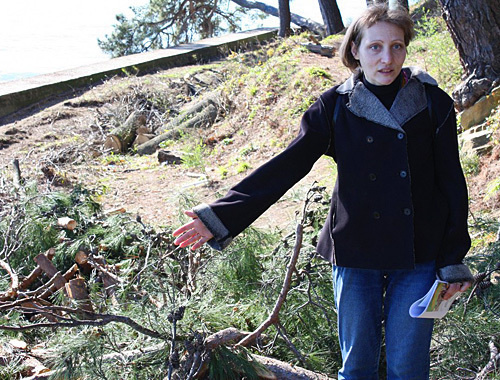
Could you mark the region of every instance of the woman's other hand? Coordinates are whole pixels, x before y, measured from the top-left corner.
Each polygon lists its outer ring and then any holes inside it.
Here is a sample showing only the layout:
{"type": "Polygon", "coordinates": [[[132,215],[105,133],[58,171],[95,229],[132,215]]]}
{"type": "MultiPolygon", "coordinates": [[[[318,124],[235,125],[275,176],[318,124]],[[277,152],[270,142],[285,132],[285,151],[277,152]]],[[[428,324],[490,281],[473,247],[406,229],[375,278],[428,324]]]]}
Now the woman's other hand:
{"type": "Polygon", "coordinates": [[[450,298],[457,292],[463,292],[467,290],[471,285],[471,283],[469,282],[460,282],[456,283],[450,283],[446,292],[443,297],[444,300],[448,300],[450,298]]]}
{"type": "Polygon", "coordinates": [[[196,214],[191,211],[185,211],[185,214],[193,219],[192,221],[185,224],[173,232],[173,236],[180,236],[173,243],[182,247],[186,247],[192,245],[191,249],[195,250],[199,248],[213,237],[213,235],[206,227],[196,214]]]}

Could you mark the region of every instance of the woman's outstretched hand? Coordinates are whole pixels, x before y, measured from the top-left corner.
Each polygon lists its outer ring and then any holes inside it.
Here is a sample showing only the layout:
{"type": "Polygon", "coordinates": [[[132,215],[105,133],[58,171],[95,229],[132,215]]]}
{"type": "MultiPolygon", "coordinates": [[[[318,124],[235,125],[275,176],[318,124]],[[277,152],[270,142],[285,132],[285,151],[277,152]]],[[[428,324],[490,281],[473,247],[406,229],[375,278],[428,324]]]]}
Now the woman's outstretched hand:
{"type": "Polygon", "coordinates": [[[185,214],[193,219],[192,221],[185,224],[173,232],[173,236],[179,236],[173,243],[182,247],[186,247],[192,245],[191,249],[195,250],[201,247],[205,243],[213,237],[213,235],[206,227],[196,214],[191,211],[185,211],[185,214]]]}
{"type": "Polygon", "coordinates": [[[446,292],[443,297],[444,300],[446,300],[453,296],[457,291],[463,292],[467,290],[471,285],[471,283],[469,282],[460,282],[456,283],[450,283],[446,292]]]}

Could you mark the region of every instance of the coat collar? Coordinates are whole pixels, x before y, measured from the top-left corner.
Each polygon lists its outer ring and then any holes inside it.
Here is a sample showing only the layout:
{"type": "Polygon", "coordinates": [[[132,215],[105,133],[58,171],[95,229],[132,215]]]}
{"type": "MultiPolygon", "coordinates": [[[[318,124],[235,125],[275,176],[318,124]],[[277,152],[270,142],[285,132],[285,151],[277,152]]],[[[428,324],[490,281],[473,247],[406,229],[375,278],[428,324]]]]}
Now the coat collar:
{"type": "Polygon", "coordinates": [[[336,90],[340,94],[348,94],[349,100],[346,106],[355,115],[389,128],[391,128],[399,131],[403,131],[402,126],[409,120],[427,107],[427,102],[424,83],[437,86],[437,82],[428,74],[422,70],[416,67],[408,67],[403,69],[409,78],[408,82],[398,93],[390,110],[386,108],[372,92],[367,89],[360,79],[362,72],[354,74],[336,90]]]}

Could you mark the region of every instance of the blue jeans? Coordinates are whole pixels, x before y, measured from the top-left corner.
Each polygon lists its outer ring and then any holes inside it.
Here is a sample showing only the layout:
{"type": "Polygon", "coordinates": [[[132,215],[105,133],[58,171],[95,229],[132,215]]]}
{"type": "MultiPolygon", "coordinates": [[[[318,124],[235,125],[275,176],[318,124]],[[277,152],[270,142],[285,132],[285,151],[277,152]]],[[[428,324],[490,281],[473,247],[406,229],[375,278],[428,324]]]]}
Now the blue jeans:
{"type": "Polygon", "coordinates": [[[433,324],[433,319],[415,319],[409,316],[410,304],[425,295],[436,279],[435,262],[419,264],[412,270],[371,270],[333,266],[333,281],[336,305],[338,313],[338,331],[343,361],[343,365],[338,374],[338,379],[361,380],[378,380],[379,362],[382,343],[382,326],[385,325],[385,336],[387,367],[387,380],[420,380],[429,379],[430,358],[429,353],[433,324]]]}

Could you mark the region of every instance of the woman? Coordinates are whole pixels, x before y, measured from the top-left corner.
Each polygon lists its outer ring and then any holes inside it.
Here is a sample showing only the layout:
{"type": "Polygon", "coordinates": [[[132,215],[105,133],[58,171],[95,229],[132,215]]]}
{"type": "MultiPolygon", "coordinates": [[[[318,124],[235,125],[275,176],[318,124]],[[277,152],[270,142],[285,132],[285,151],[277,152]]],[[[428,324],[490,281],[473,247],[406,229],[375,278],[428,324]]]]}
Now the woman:
{"type": "Polygon", "coordinates": [[[452,101],[429,75],[416,68],[403,68],[407,47],[414,34],[412,22],[406,10],[374,5],[349,27],[341,48],[342,62],[354,72],[350,79],[326,92],[303,116],[299,135],[283,152],[258,169],[230,190],[226,196],[209,205],[201,205],[185,213],[194,219],[175,231],[176,244],[197,249],[206,242],[215,248],[222,249],[308,172],[320,155],[327,154],[335,158],[338,173],[329,214],[318,241],[317,252],[332,264],[335,302],[338,312],[338,326],[343,362],[338,379],[377,379],[383,324],[385,336],[388,379],[429,379],[429,349],[434,320],[410,318],[408,310],[411,304],[426,293],[437,277],[450,283],[445,299],[469,287],[473,277],[462,261],[470,246],[467,224],[467,190],[458,155],[455,113],[452,101]]]}

